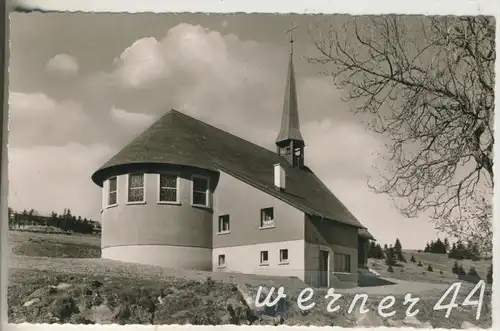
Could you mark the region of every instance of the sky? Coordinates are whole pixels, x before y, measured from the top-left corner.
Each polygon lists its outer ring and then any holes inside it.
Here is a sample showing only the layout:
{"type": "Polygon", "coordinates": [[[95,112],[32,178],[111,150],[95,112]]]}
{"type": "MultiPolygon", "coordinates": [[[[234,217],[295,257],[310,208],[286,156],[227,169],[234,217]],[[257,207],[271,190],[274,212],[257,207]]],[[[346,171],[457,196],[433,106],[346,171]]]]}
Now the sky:
{"type": "Polygon", "coordinates": [[[366,118],[352,113],[351,106],[342,100],[342,91],[337,90],[328,77],[318,74],[324,67],[308,63],[305,57],[316,52],[308,29],[318,23],[347,21],[349,16],[267,15],[263,14],[243,15],[171,14],[11,13],[11,26],[9,103],[10,107],[9,140],[9,206],[17,210],[33,208],[43,215],[69,208],[74,214],[99,220],[101,204],[101,189],[90,180],[92,173],[169,109],[174,108],[274,151],[274,141],[279,130],[283,102],[289,47],[286,30],[296,23],[295,63],[301,130],[306,143],[306,163],[374,236],[382,244],[393,244],[398,237],[404,248],[423,248],[426,242],[437,238],[437,233],[426,215],[411,219],[404,218],[393,206],[390,197],[369,191],[367,180],[384,149],[384,138],[367,130],[366,118]]]}

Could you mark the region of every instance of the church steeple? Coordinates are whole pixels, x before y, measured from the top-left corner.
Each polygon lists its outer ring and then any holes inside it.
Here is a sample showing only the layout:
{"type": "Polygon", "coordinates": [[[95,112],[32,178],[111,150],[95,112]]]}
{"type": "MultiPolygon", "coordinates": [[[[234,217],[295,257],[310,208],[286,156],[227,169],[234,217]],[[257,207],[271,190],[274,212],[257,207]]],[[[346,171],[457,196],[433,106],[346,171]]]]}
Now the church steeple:
{"type": "Polygon", "coordinates": [[[298,26],[294,26],[287,31],[290,35],[290,49],[288,70],[283,108],[281,127],[276,142],[278,155],[285,157],[294,167],[302,167],[304,164],[304,140],[300,132],[300,127],[298,111],[297,93],[293,61],[293,46],[294,40],[291,32],[298,26]]]}

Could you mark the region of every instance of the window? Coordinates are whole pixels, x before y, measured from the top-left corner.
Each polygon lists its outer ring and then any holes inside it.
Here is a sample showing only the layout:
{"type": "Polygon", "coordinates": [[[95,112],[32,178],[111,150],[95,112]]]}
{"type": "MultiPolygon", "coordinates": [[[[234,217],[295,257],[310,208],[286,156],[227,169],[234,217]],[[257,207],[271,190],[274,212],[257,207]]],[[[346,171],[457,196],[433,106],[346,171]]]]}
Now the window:
{"type": "Polygon", "coordinates": [[[178,192],[178,176],[169,174],[159,174],[159,202],[168,203],[179,203],[178,192]]]}
{"type": "Polygon", "coordinates": [[[344,272],[349,273],[350,271],[350,255],[346,254],[338,253],[334,253],[334,272],[344,272]]]}
{"type": "Polygon", "coordinates": [[[198,206],[208,206],[208,180],[207,178],[199,177],[194,177],[193,175],[192,182],[192,204],[198,206]]]}
{"type": "Polygon", "coordinates": [[[108,188],[108,201],[107,205],[110,206],[116,205],[117,203],[117,177],[114,177],[109,179],[108,188]]]}
{"type": "Polygon", "coordinates": [[[274,211],[272,207],[270,208],[266,208],[261,210],[261,222],[260,227],[263,228],[273,227],[274,225],[274,211]]]}
{"type": "Polygon", "coordinates": [[[225,255],[223,254],[222,254],[218,256],[218,267],[225,267],[225,263],[226,263],[225,259],[225,255]]]}
{"type": "Polygon", "coordinates": [[[261,251],[260,254],[260,264],[263,265],[267,265],[269,262],[268,255],[268,251],[261,251]]]}
{"type": "Polygon", "coordinates": [[[228,215],[222,215],[220,216],[219,217],[218,228],[218,232],[221,233],[226,233],[230,231],[230,216],[228,215]]]}
{"type": "Polygon", "coordinates": [[[280,252],[280,261],[281,263],[285,263],[288,262],[288,249],[281,249],[280,252]]]}
{"type": "Polygon", "coordinates": [[[145,201],[144,196],[144,174],[129,174],[128,177],[128,196],[127,201],[130,203],[144,202],[145,201]]]}

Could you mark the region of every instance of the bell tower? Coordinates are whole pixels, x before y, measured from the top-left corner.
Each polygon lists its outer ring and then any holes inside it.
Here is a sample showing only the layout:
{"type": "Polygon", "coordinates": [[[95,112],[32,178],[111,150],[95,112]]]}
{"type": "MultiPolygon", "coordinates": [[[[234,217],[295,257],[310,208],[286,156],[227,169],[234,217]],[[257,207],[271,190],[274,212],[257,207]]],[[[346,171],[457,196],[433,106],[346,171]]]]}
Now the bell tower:
{"type": "Polygon", "coordinates": [[[293,62],[293,45],[294,41],[292,33],[297,26],[294,26],[287,31],[290,36],[290,46],[289,61],[286,85],[281,124],[281,127],[276,141],[277,151],[278,155],[283,156],[293,167],[304,167],[304,150],[305,144],[302,136],[300,132],[300,127],[298,111],[297,93],[293,62]]]}

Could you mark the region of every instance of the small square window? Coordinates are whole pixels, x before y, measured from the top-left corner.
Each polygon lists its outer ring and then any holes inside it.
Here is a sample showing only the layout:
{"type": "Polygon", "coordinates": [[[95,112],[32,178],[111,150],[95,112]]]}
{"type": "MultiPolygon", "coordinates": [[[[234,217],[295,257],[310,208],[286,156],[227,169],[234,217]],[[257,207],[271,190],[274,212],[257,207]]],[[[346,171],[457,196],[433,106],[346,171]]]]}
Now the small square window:
{"type": "Polygon", "coordinates": [[[222,254],[218,256],[218,267],[225,267],[226,262],[225,260],[225,256],[226,255],[222,254]]]}
{"type": "Polygon", "coordinates": [[[280,262],[288,262],[288,249],[281,249],[280,252],[280,262]]]}
{"type": "Polygon", "coordinates": [[[269,263],[268,256],[268,251],[261,251],[260,254],[260,264],[267,264],[269,263]]]}
{"type": "Polygon", "coordinates": [[[351,268],[350,267],[350,256],[351,255],[334,252],[334,272],[339,272],[350,273],[351,268]]]}
{"type": "Polygon", "coordinates": [[[222,215],[220,216],[219,217],[218,228],[218,232],[221,233],[226,233],[230,231],[230,216],[228,215],[222,215]]]}
{"type": "Polygon", "coordinates": [[[274,225],[274,210],[271,206],[270,208],[265,208],[261,210],[261,220],[260,227],[262,228],[273,227],[274,225]]]}

